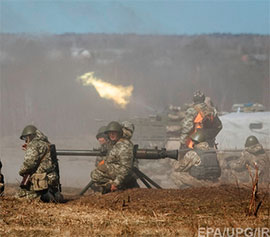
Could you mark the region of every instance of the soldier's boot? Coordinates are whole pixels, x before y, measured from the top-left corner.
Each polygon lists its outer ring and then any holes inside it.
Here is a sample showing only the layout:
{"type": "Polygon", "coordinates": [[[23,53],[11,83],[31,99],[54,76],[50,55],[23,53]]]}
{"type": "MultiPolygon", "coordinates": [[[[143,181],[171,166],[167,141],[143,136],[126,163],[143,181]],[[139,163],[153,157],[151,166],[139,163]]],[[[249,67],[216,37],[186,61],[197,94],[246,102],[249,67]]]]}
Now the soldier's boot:
{"type": "Polygon", "coordinates": [[[40,200],[46,203],[52,202],[56,202],[55,195],[54,197],[53,193],[48,189],[43,191],[42,190],[40,200]]]}
{"type": "Polygon", "coordinates": [[[111,185],[112,184],[109,183],[105,184],[102,188],[102,194],[105,194],[111,192],[111,185]]]}
{"type": "Polygon", "coordinates": [[[92,183],[90,187],[94,192],[100,193],[104,194],[103,193],[104,188],[101,186],[95,183],[92,183]]]}
{"type": "Polygon", "coordinates": [[[64,198],[60,191],[58,191],[54,193],[55,201],[58,203],[63,203],[64,202],[64,198]]]}

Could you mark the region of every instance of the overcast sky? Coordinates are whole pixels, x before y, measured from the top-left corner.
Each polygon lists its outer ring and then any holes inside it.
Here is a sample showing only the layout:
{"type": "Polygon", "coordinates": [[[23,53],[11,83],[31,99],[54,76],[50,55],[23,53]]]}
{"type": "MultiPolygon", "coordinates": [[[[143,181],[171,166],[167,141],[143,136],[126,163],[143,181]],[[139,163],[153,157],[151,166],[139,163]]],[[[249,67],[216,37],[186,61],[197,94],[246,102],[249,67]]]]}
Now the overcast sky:
{"type": "Polygon", "coordinates": [[[100,0],[96,1],[86,0],[82,1],[74,0],[0,0],[1,32],[15,33],[22,32],[26,33],[59,34],[70,32],[77,33],[126,33],[149,34],[188,34],[215,33],[231,33],[235,34],[242,33],[269,34],[269,9],[270,1],[260,0],[234,0],[230,1],[226,0],[159,0],[120,0],[110,1],[100,0]]]}

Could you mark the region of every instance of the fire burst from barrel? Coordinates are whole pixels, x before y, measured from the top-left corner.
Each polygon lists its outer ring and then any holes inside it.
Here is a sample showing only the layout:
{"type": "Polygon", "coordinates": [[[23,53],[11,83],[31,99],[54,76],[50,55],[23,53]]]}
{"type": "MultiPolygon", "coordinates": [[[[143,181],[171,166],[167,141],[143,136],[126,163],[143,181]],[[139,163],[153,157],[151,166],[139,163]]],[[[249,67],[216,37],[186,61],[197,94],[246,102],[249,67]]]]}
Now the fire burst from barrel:
{"type": "Polygon", "coordinates": [[[124,109],[129,102],[130,102],[130,98],[132,94],[133,90],[133,85],[126,87],[119,85],[114,85],[110,83],[102,81],[101,79],[94,76],[94,72],[88,72],[90,73],[86,73],[78,78],[79,82],[80,80],[84,86],[88,86],[90,85],[94,86],[98,93],[100,97],[107,99],[112,100],[118,105],[122,108],[124,109]]]}

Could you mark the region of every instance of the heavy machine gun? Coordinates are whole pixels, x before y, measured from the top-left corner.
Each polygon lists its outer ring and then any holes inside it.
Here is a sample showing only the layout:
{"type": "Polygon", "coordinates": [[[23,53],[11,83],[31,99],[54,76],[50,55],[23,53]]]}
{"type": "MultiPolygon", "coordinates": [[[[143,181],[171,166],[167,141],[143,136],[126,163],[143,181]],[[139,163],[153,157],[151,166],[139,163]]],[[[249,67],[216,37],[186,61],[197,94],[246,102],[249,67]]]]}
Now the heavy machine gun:
{"type": "MultiPolygon", "coordinates": [[[[136,159],[140,159],[153,160],[160,159],[169,158],[177,160],[178,158],[178,150],[166,150],[165,148],[157,149],[159,148],[149,149],[140,149],[139,150],[138,145],[134,145],[134,149],[133,151],[135,160],[136,159]]],[[[98,150],[100,149],[92,150],[72,150],[57,149],[55,152],[56,156],[106,156],[107,151],[98,150]]],[[[137,168],[133,166],[133,171],[137,176],[144,184],[147,188],[151,188],[151,185],[159,189],[161,189],[161,187],[146,175],[137,168]]],[[[83,195],[90,187],[92,185],[92,181],[90,181],[80,193],[79,195],[83,195]]]]}
{"type": "MultiPolygon", "coordinates": [[[[178,158],[178,150],[166,150],[165,148],[157,149],[159,148],[149,149],[140,149],[139,150],[138,145],[134,145],[134,151],[133,151],[135,159],[142,159],[153,160],[158,159],[169,158],[177,160],[178,158]]],[[[56,150],[56,155],[59,156],[106,156],[106,151],[98,150],[100,149],[90,150],[69,150],[59,149],[61,150],[56,150]]]]}

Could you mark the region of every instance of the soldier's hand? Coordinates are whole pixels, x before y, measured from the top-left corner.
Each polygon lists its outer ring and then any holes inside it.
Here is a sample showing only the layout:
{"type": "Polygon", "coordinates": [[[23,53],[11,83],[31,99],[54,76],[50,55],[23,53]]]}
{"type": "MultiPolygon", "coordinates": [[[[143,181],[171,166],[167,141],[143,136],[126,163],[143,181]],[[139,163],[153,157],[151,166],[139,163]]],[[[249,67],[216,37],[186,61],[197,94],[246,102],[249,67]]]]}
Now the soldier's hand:
{"type": "Polygon", "coordinates": [[[113,192],[117,190],[117,187],[113,184],[111,184],[111,192],[113,192]]]}
{"type": "Polygon", "coordinates": [[[26,151],[27,147],[27,144],[26,143],[22,145],[22,150],[26,151]]]}

